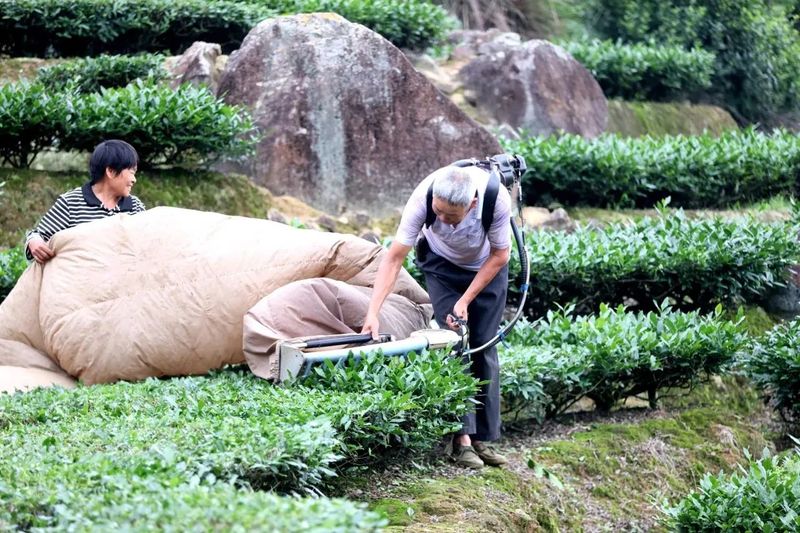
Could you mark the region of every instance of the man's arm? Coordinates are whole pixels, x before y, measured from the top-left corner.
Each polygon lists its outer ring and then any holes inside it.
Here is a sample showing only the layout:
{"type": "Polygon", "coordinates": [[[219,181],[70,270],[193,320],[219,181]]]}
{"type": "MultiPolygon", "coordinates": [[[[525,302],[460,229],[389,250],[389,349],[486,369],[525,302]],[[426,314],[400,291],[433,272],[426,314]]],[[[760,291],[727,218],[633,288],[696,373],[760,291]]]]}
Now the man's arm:
{"type": "Polygon", "coordinates": [[[489,257],[479,270],[464,294],[456,303],[454,307],[454,315],[465,320],[468,318],[467,310],[469,305],[480,293],[495,277],[500,270],[507,264],[510,252],[510,248],[499,249],[495,248],[491,248],[489,257]]]}
{"type": "Polygon", "coordinates": [[[377,272],[373,290],[372,296],[361,333],[371,333],[374,339],[379,339],[379,313],[384,301],[393,288],[404,260],[411,248],[411,246],[401,244],[395,240],[392,243],[387,253],[382,260],[377,272]]]}

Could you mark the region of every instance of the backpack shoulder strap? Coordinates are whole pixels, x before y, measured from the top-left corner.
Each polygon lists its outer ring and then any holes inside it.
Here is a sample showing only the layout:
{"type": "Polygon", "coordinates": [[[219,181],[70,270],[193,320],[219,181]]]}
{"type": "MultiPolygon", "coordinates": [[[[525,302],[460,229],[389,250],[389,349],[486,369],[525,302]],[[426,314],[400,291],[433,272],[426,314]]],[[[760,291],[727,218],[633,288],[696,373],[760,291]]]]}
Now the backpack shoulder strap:
{"type": "Polygon", "coordinates": [[[426,212],[425,227],[429,228],[436,221],[436,216],[434,212],[432,207],[433,193],[433,183],[431,183],[427,191],[426,198],[426,212]]]}
{"type": "Polygon", "coordinates": [[[496,173],[489,171],[489,177],[484,195],[481,217],[483,227],[486,234],[488,235],[494,216],[495,207],[500,185],[500,180],[496,173]]]}
{"type": "MultiPolygon", "coordinates": [[[[481,217],[482,225],[486,234],[488,234],[493,220],[495,207],[500,185],[499,177],[489,169],[485,169],[489,173],[489,177],[484,195],[481,217]]],[[[426,198],[426,212],[425,227],[429,228],[437,219],[432,207],[433,193],[433,184],[432,182],[427,191],[426,198]]]]}

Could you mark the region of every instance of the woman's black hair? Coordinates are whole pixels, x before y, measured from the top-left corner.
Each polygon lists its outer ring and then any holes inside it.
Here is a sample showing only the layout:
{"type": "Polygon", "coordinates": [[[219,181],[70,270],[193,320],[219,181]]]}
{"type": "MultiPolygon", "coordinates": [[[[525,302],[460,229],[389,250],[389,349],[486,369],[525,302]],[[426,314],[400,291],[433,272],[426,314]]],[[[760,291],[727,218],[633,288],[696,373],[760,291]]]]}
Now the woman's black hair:
{"type": "Polygon", "coordinates": [[[90,159],[89,165],[89,169],[91,184],[97,183],[104,177],[106,168],[110,168],[118,173],[126,169],[137,168],[139,160],[138,153],[129,143],[121,140],[107,140],[97,145],[94,150],[90,159]]]}

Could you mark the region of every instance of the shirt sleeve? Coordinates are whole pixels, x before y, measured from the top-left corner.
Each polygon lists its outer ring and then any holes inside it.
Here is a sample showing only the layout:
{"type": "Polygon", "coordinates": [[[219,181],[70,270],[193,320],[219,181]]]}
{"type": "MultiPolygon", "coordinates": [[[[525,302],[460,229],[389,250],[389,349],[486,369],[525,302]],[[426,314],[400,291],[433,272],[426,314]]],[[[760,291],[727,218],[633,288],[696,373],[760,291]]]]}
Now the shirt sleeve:
{"type": "Polygon", "coordinates": [[[146,209],[145,205],[136,195],[131,197],[132,202],[132,206],[131,213],[134,214],[145,211],[146,209]]]}
{"type": "Polygon", "coordinates": [[[47,243],[54,234],[72,226],[70,209],[66,200],[61,196],[59,196],[53,206],[44,215],[37,226],[26,234],[25,247],[26,256],[29,260],[33,259],[28,248],[28,244],[32,238],[39,236],[47,243]]]}
{"type": "Polygon", "coordinates": [[[506,188],[501,186],[498,192],[493,220],[489,230],[488,238],[491,249],[507,249],[511,247],[511,232],[510,228],[511,208],[511,198],[506,188]]]}
{"type": "Polygon", "coordinates": [[[426,216],[426,197],[428,188],[431,182],[431,179],[425,179],[416,188],[407,202],[402,215],[401,220],[396,233],[395,241],[406,246],[413,246],[425,222],[426,216]]]}

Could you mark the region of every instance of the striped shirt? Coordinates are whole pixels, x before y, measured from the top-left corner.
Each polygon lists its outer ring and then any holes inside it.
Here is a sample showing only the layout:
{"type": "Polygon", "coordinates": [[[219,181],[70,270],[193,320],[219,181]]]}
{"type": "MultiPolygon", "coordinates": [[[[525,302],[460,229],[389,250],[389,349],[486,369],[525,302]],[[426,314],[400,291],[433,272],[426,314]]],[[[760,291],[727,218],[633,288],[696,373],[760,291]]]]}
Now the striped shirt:
{"type": "Polygon", "coordinates": [[[57,232],[85,223],[115,215],[124,212],[135,214],[145,210],[145,205],[134,195],[123,197],[113,209],[107,209],[93,192],[89,181],[83,185],[65,193],[59,196],[53,205],[42,218],[38,225],[27,233],[25,243],[26,256],[30,260],[34,259],[28,249],[28,244],[33,237],[40,236],[46,243],[57,232]]]}

